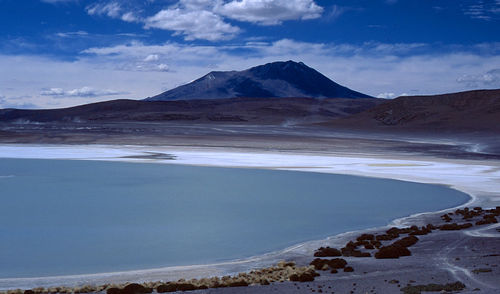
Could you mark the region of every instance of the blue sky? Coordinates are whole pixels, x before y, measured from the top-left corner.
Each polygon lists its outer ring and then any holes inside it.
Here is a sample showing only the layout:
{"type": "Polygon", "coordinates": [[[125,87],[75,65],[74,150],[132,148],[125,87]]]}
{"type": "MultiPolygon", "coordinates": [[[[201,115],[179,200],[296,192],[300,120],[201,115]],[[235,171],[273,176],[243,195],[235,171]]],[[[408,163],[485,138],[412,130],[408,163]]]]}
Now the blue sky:
{"type": "Polygon", "coordinates": [[[0,0],[0,107],[38,108],[61,107],[120,98],[139,99],[154,95],[197,78],[212,70],[239,70],[272,61],[289,60],[302,61],[339,83],[371,95],[386,98],[402,95],[432,94],[486,88],[500,88],[500,0],[228,0],[0,0]]]}

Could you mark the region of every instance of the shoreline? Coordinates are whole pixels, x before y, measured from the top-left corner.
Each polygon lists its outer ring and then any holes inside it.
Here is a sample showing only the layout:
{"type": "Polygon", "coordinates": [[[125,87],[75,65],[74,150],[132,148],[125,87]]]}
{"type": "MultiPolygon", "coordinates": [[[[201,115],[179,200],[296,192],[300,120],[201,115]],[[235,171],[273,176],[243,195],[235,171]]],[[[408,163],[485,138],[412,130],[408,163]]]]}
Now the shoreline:
{"type": "Polygon", "coordinates": [[[500,197],[495,196],[495,191],[500,191],[500,165],[497,161],[495,164],[484,162],[474,165],[469,162],[460,163],[442,159],[434,161],[411,154],[411,160],[382,158],[367,154],[363,157],[337,154],[321,155],[308,153],[274,152],[259,150],[237,152],[233,149],[221,148],[193,148],[189,150],[179,150],[179,147],[90,145],[70,145],[66,146],[26,145],[0,145],[0,157],[13,148],[33,148],[37,149],[39,158],[54,159],[54,151],[61,157],[61,151],[67,151],[66,157],[60,159],[97,160],[162,163],[249,168],[259,168],[313,172],[322,172],[395,179],[414,182],[445,185],[468,194],[471,198],[468,202],[459,206],[438,211],[420,213],[393,220],[385,226],[369,228],[359,231],[346,232],[320,240],[309,241],[277,251],[253,257],[215,264],[172,267],[121,272],[50,277],[28,278],[0,279],[0,289],[33,288],[33,285],[47,287],[57,285],[76,286],[86,284],[101,284],[107,282],[119,283],[129,281],[176,280],[176,277],[191,278],[206,276],[233,274],[243,271],[274,264],[280,260],[291,258],[299,259],[326,243],[331,244],[341,244],[352,236],[365,232],[384,229],[393,226],[403,226],[408,223],[420,222],[446,211],[473,205],[488,207],[498,205],[500,197]],[[461,186],[456,184],[462,180],[452,173],[440,178],[431,177],[434,173],[428,174],[427,178],[413,175],[414,171],[408,174],[408,169],[423,169],[455,171],[467,166],[475,172],[469,176],[470,180],[461,186]],[[161,153],[175,156],[176,160],[166,159],[145,159],[144,156],[152,153],[161,153]],[[484,178],[484,174],[490,174],[489,180],[477,186],[479,178],[484,178]],[[395,174],[393,168],[407,173],[395,174]],[[78,157],[75,153],[76,149],[80,151],[78,157]],[[102,156],[95,156],[96,152],[102,156]]]}

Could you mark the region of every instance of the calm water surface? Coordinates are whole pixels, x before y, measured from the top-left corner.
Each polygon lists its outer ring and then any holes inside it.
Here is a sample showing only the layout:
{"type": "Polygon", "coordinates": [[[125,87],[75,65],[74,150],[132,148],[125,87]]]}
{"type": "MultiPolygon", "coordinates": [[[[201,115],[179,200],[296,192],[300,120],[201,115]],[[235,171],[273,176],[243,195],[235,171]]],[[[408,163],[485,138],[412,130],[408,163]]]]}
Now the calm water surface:
{"type": "Polygon", "coordinates": [[[470,199],[466,194],[441,186],[350,176],[301,172],[203,167],[155,164],[88,161],[16,159],[0,159],[0,278],[27,277],[120,271],[169,266],[210,263],[255,255],[280,249],[305,241],[317,239],[343,232],[387,224],[390,220],[415,213],[443,209],[461,204],[470,199]]]}

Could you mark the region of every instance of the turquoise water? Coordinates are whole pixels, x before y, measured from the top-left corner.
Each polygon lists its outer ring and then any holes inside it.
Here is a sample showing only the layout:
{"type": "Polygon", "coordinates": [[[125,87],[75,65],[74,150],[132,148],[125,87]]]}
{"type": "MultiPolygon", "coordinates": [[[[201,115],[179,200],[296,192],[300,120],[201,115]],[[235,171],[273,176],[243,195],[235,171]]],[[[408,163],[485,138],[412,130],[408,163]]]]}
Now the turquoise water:
{"type": "Polygon", "coordinates": [[[338,175],[300,172],[221,168],[155,164],[88,161],[15,159],[0,159],[0,278],[27,277],[122,271],[178,265],[201,264],[241,258],[278,250],[305,241],[317,239],[347,231],[383,225],[396,218],[419,212],[438,210],[462,204],[470,198],[465,194],[442,186],[421,184],[391,180],[338,175]]]}

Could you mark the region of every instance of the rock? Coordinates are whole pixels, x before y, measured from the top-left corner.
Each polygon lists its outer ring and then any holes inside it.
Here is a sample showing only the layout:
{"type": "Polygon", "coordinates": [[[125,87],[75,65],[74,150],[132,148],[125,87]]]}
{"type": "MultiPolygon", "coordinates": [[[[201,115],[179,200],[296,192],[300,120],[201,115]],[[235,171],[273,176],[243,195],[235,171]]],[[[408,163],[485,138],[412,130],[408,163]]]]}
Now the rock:
{"type": "Polygon", "coordinates": [[[334,268],[343,268],[347,265],[347,261],[341,258],[328,259],[324,259],[316,258],[309,265],[313,265],[316,270],[325,270],[325,264],[327,267],[334,268]]]}
{"type": "Polygon", "coordinates": [[[298,278],[298,281],[301,282],[307,282],[314,281],[314,277],[315,278],[313,274],[305,272],[305,273],[300,274],[298,278]]]}
{"type": "Polygon", "coordinates": [[[314,254],[315,257],[334,257],[343,255],[341,253],[338,249],[327,247],[326,248],[322,247],[318,249],[314,254]]]}
{"type": "Polygon", "coordinates": [[[228,286],[231,287],[247,287],[249,285],[248,282],[247,282],[243,280],[238,280],[240,281],[235,281],[228,283],[228,286]]]}
{"type": "Polygon", "coordinates": [[[392,245],[381,247],[378,252],[375,253],[375,258],[379,259],[383,259],[398,258],[402,256],[410,256],[411,252],[405,247],[404,247],[397,245],[392,244],[392,245]]]}
{"type": "Polygon", "coordinates": [[[352,272],[355,270],[350,266],[348,266],[344,268],[344,272],[352,272]]]}
{"type": "Polygon", "coordinates": [[[371,255],[371,254],[366,252],[362,252],[359,250],[355,249],[356,247],[349,246],[351,247],[349,247],[347,246],[341,249],[341,251],[343,256],[348,257],[370,257],[371,255]]]}
{"type": "Polygon", "coordinates": [[[313,265],[316,270],[320,270],[324,267],[323,266],[330,260],[326,259],[317,258],[312,261],[311,261],[310,265],[313,265]]]}
{"type": "Polygon", "coordinates": [[[173,283],[170,282],[165,284],[159,285],[156,289],[156,290],[158,293],[175,292],[177,289],[177,285],[173,283]]]}
{"type": "Polygon", "coordinates": [[[132,283],[125,286],[120,292],[122,294],[132,294],[151,293],[152,291],[152,289],[144,287],[145,286],[136,283],[132,283]]]}
{"type": "Polygon", "coordinates": [[[347,261],[344,259],[340,258],[336,258],[328,261],[328,266],[333,269],[336,269],[343,268],[347,265],[347,261]]]}
{"type": "Polygon", "coordinates": [[[416,285],[415,286],[411,285],[408,286],[401,289],[402,292],[406,294],[419,294],[422,292],[438,292],[442,291],[447,292],[456,291],[460,291],[466,288],[464,284],[460,282],[454,282],[456,283],[451,283],[443,285],[438,284],[416,285]]]}
{"type": "Polygon", "coordinates": [[[330,273],[334,274],[338,273],[338,270],[334,268],[335,269],[331,269],[330,273]]]}
{"type": "Polygon", "coordinates": [[[445,222],[449,222],[453,219],[447,214],[445,214],[441,216],[441,219],[445,221],[445,222]]]}
{"type": "Polygon", "coordinates": [[[26,290],[25,289],[24,294],[34,294],[36,293],[32,290],[26,290]]]}
{"type": "Polygon", "coordinates": [[[290,262],[284,261],[279,261],[277,265],[282,268],[289,267],[294,267],[296,265],[295,262],[291,261],[290,262]]]}
{"type": "Polygon", "coordinates": [[[376,238],[377,241],[384,241],[393,240],[399,237],[399,233],[397,234],[387,234],[377,235],[376,238]]]}
{"type": "Polygon", "coordinates": [[[293,274],[289,276],[289,280],[292,281],[299,281],[299,275],[297,274],[293,274]]]}
{"type": "Polygon", "coordinates": [[[478,225],[482,225],[489,224],[498,223],[498,222],[494,217],[493,219],[481,220],[476,222],[475,224],[478,225]]]}
{"type": "Polygon", "coordinates": [[[357,238],[357,241],[359,241],[368,240],[366,241],[374,240],[375,236],[372,234],[363,234],[357,238]]]}
{"type": "Polygon", "coordinates": [[[177,291],[188,291],[197,290],[197,287],[194,285],[190,283],[177,283],[177,291]]]}
{"type": "Polygon", "coordinates": [[[109,287],[106,291],[107,294],[119,294],[121,293],[121,289],[114,287],[110,288],[109,287]]]}
{"type": "Polygon", "coordinates": [[[376,240],[372,240],[370,243],[376,248],[378,249],[379,248],[383,245],[382,244],[380,241],[376,240]]]}
{"type": "Polygon", "coordinates": [[[404,247],[409,247],[417,243],[419,239],[417,237],[413,236],[407,236],[409,237],[405,237],[393,243],[395,245],[396,245],[404,247]]]}
{"type": "Polygon", "coordinates": [[[431,231],[437,229],[433,224],[428,224],[427,223],[426,228],[431,231]]]}
{"type": "Polygon", "coordinates": [[[458,230],[465,229],[473,226],[472,225],[471,223],[465,223],[460,225],[456,223],[452,223],[450,224],[446,224],[439,226],[440,230],[458,230]]]}

